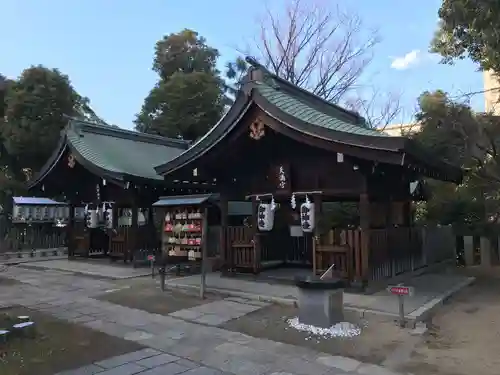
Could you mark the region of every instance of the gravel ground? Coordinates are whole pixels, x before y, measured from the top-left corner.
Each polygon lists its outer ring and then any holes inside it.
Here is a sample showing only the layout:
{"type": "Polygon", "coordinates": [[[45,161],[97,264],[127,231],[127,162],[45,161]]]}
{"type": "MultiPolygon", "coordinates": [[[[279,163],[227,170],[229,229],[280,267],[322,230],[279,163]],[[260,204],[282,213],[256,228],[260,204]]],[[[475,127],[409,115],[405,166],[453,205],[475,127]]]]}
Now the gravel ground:
{"type": "Polygon", "coordinates": [[[399,328],[394,320],[381,317],[362,320],[354,315],[346,314],[345,320],[363,327],[361,335],[353,338],[327,338],[315,336],[309,333],[298,331],[287,324],[288,319],[297,316],[296,308],[274,305],[270,306],[231,321],[221,326],[221,328],[244,333],[254,337],[263,338],[294,345],[302,346],[326,353],[354,358],[361,361],[376,364],[381,364],[389,354],[408,337],[408,331],[399,328]]]}
{"type": "Polygon", "coordinates": [[[421,343],[413,351],[410,361],[398,369],[418,375],[468,375],[472,374],[489,375],[500,375],[500,269],[495,269],[486,273],[479,270],[462,271],[477,278],[474,284],[460,292],[446,303],[433,318],[429,332],[421,343]]]}

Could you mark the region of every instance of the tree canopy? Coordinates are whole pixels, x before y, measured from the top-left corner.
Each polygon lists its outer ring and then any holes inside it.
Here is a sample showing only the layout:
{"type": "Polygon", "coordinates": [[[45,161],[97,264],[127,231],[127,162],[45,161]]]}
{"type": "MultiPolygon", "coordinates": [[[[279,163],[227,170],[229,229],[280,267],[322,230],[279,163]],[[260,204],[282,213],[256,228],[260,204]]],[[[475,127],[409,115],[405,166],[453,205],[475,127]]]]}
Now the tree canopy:
{"type": "Polygon", "coordinates": [[[5,104],[4,117],[0,126],[0,134],[5,150],[9,157],[9,172],[17,177],[21,176],[21,171],[28,169],[35,172],[42,166],[52,153],[57,144],[61,131],[67,123],[67,116],[77,115],[77,110],[84,99],[75,91],[70,82],[68,77],[56,69],[51,69],[41,66],[32,66],[22,72],[19,78],[10,82],[5,93],[5,104]]]}
{"type": "Polygon", "coordinates": [[[499,152],[500,140],[500,121],[494,116],[487,114],[474,112],[467,103],[452,100],[447,93],[438,90],[434,92],[424,92],[419,99],[419,111],[416,116],[417,121],[421,124],[421,131],[412,135],[416,139],[425,145],[439,157],[448,162],[463,167],[466,171],[464,182],[458,187],[452,184],[434,181],[428,181],[434,195],[428,203],[424,219],[445,224],[455,223],[474,224],[497,221],[500,207],[500,156],[499,152]]]}
{"type": "Polygon", "coordinates": [[[204,135],[221,117],[225,102],[225,86],[215,66],[220,53],[216,49],[207,45],[205,39],[192,30],[186,29],[181,32],[167,35],[157,42],[155,50],[153,69],[159,76],[158,82],[145,99],[141,111],[137,114],[135,122],[138,131],[165,136],[194,140],[204,135]]]}
{"type": "Polygon", "coordinates": [[[500,3],[496,0],[443,0],[439,12],[440,24],[431,45],[431,50],[442,55],[445,62],[451,63],[456,59],[463,59],[469,57],[474,61],[480,64],[483,69],[491,70],[500,75],[500,38],[498,32],[500,28],[500,3]]]}

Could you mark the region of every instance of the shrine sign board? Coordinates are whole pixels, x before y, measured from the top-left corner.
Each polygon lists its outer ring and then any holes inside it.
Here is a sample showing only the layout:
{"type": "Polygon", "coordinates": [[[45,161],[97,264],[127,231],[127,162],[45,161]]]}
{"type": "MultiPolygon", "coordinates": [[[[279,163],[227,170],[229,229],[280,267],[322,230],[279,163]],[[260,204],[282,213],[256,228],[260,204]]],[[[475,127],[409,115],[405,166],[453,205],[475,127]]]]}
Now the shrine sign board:
{"type": "Polygon", "coordinates": [[[414,288],[412,287],[398,285],[396,286],[389,286],[387,289],[391,294],[405,296],[413,296],[414,292],[414,288]]]}
{"type": "Polygon", "coordinates": [[[290,171],[290,167],[288,163],[283,163],[281,164],[273,165],[271,169],[271,180],[274,186],[272,187],[278,191],[284,191],[288,192],[291,190],[290,171]]]}

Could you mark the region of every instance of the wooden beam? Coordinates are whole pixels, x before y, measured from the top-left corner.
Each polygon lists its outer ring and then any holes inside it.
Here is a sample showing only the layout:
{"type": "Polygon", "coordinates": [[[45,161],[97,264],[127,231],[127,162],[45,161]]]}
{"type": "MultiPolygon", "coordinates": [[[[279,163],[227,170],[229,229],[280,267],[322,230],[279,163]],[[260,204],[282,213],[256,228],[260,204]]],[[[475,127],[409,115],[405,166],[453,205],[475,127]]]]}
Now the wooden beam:
{"type": "Polygon", "coordinates": [[[245,197],[246,200],[263,197],[282,196],[290,196],[292,195],[301,196],[312,195],[310,196],[320,195],[324,192],[322,191],[309,191],[287,192],[282,192],[278,191],[274,193],[272,193],[252,194],[245,197]]]}

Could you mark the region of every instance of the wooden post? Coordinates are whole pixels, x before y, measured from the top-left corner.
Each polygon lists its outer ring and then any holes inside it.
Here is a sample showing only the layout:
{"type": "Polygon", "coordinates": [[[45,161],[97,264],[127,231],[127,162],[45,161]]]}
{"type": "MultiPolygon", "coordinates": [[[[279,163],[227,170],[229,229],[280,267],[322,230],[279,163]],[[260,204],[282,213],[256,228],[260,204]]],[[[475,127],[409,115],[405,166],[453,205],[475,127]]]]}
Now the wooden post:
{"type": "Polygon", "coordinates": [[[75,242],[74,238],[75,234],[75,205],[73,201],[70,201],[69,206],[69,215],[66,236],[67,234],[67,243],[68,259],[70,259],[74,258],[75,248],[75,242]]]}
{"type": "Polygon", "coordinates": [[[258,207],[259,203],[256,198],[257,197],[252,197],[252,227],[254,246],[254,255],[253,253],[254,258],[253,263],[254,263],[253,272],[256,273],[260,270],[261,265],[260,264],[261,244],[258,238],[258,207]]]}
{"type": "Polygon", "coordinates": [[[221,194],[220,199],[220,210],[221,218],[220,237],[219,241],[220,249],[220,257],[222,265],[222,270],[225,271],[230,267],[230,262],[229,258],[230,258],[228,251],[227,237],[228,219],[228,200],[226,194],[221,194]]]}
{"type": "Polygon", "coordinates": [[[317,274],[317,266],[316,245],[319,244],[320,238],[321,233],[320,232],[319,224],[322,217],[322,196],[318,194],[313,196],[313,200],[315,212],[314,225],[314,232],[312,240],[312,253],[313,275],[316,276],[317,274]]]}
{"type": "Polygon", "coordinates": [[[370,226],[370,207],[369,198],[367,193],[360,194],[359,203],[360,224],[361,230],[361,275],[357,275],[358,277],[360,276],[363,283],[367,283],[369,276],[368,274],[369,270],[369,246],[370,232],[369,234],[370,226]]]}
{"type": "Polygon", "coordinates": [[[412,204],[411,200],[408,200],[403,203],[403,215],[404,221],[403,225],[407,227],[408,227],[412,226],[413,222],[412,217],[412,204]]]}
{"type": "Polygon", "coordinates": [[[130,256],[132,260],[134,268],[136,266],[136,262],[135,255],[137,245],[138,223],[138,207],[137,198],[136,194],[133,194],[132,207],[131,231],[131,235],[129,239],[129,243],[130,249],[129,247],[130,256]]]}
{"type": "Polygon", "coordinates": [[[207,260],[208,253],[207,249],[208,243],[207,239],[208,235],[208,208],[209,207],[205,206],[203,215],[202,232],[202,239],[201,248],[202,252],[201,267],[200,298],[203,299],[205,298],[206,280],[207,266],[208,258],[207,260]]]}

